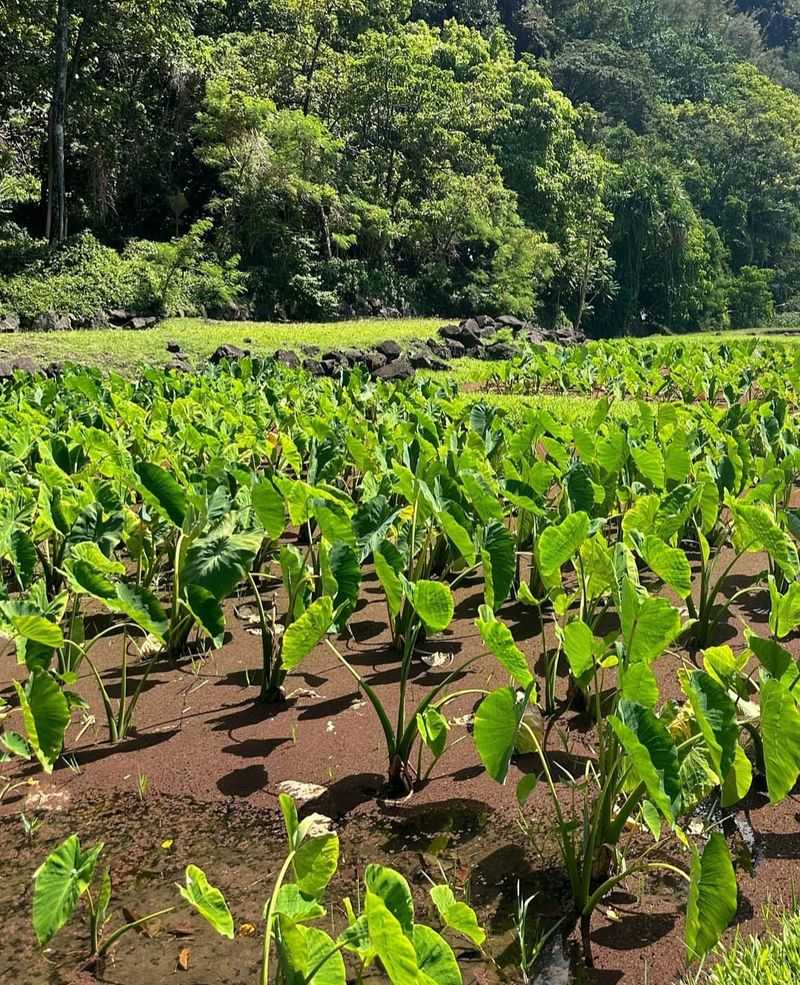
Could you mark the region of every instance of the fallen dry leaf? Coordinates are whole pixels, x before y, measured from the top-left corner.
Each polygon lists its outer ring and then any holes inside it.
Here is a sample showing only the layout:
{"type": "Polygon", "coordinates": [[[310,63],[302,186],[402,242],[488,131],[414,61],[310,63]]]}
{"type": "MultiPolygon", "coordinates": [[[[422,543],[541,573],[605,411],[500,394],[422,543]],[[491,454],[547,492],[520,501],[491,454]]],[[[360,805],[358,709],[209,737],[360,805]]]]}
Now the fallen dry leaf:
{"type": "Polygon", "coordinates": [[[242,937],[251,937],[255,935],[256,931],[256,927],[251,923],[246,923],[240,924],[238,931],[238,935],[242,937]]]}
{"type": "Polygon", "coordinates": [[[183,947],[179,952],[177,963],[178,970],[187,971],[189,967],[189,962],[191,951],[190,947],[183,947]]]}

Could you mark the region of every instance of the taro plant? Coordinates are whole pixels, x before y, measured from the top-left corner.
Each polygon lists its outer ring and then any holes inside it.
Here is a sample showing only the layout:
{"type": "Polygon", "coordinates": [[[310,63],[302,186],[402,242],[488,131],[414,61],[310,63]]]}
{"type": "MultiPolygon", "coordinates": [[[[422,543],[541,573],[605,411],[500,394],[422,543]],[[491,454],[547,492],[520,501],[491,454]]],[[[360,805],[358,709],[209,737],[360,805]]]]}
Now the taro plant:
{"type": "MultiPolygon", "coordinates": [[[[474,743],[487,772],[499,782],[505,782],[514,751],[524,744],[535,750],[556,820],[555,835],[570,885],[587,963],[592,963],[590,924],[593,911],[613,888],[635,874],[667,869],[685,878],[690,887],[685,941],[691,957],[699,957],[712,947],[736,911],[736,882],[723,837],[713,833],[700,856],[678,823],[693,791],[694,772],[687,761],[695,746],[706,743],[713,763],[716,717],[702,712],[720,697],[702,688],[696,699],[700,729],[682,741],[671,734],[669,708],[657,712],[659,692],[652,664],[683,629],[679,614],[666,600],[649,596],[626,574],[621,575],[617,598],[622,632],[617,640],[596,638],[587,624],[577,620],[565,627],[566,648],[573,674],[590,687],[595,707],[595,755],[576,776],[555,765],[540,736],[524,717],[529,704],[536,699],[535,685],[524,656],[500,622],[483,617],[476,622],[485,641],[518,686],[497,688],[482,701],[475,716],[474,743]],[[692,862],[688,873],[663,854],[662,824],[691,853],[692,862]],[[630,831],[640,822],[653,834],[653,844],[643,850],[630,831]],[[618,681],[609,705],[604,705],[604,676],[614,666],[618,681]],[[575,812],[568,809],[558,787],[565,782],[570,795],[565,802],[576,805],[575,812]]],[[[523,808],[538,779],[536,772],[521,779],[516,794],[523,808]]],[[[717,764],[721,783],[734,767],[734,750],[717,764]]]]}
{"type": "Polygon", "coordinates": [[[446,704],[466,692],[462,691],[439,697],[450,682],[476,661],[478,657],[469,659],[449,673],[424,696],[411,711],[407,706],[407,689],[412,670],[413,647],[419,631],[424,627],[430,633],[443,632],[451,622],[454,610],[452,593],[449,587],[440,582],[421,580],[412,584],[401,575],[384,573],[388,586],[387,596],[397,612],[403,604],[414,609],[416,629],[406,641],[400,665],[396,717],[393,722],[390,712],[375,690],[356,670],[329,640],[328,645],[357,682],[376,714],[385,740],[388,763],[386,791],[389,796],[395,797],[410,793],[415,785],[412,764],[414,746],[419,739],[436,761],[444,753],[449,725],[440,711],[446,704]]]}
{"type": "MultiPolygon", "coordinates": [[[[436,985],[460,985],[462,978],[453,950],[443,936],[429,926],[415,922],[414,901],[404,876],[392,869],[375,863],[365,867],[363,909],[359,912],[347,897],[342,902],[347,924],[335,938],[315,924],[329,915],[322,900],[339,864],[339,837],[326,827],[328,819],[313,814],[301,820],[291,797],[280,795],[280,805],[287,833],[287,852],[264,907],[264,930],[260,979],[261,985],[268,985],[273,967],[277,980],[284,984],[344,985],[347,979],[343,954],[348,953],[356,963],[359,982],[366,970],[379,967],[393,985],[410,985],[424,981],[436,985]]],[[[212,899],[203,870],[189,865],[181,894],[219,933],[232,938],[232,917],[222,894],[212,888],[212,899]]],[[[470,906],[456,901],[448,886],[437,886],[430,891],[443,925],[474,943],[481,943],[486,936],[470,906]]]]}
{"type": "Polygon", "coordinates": [[[39,945],[43,947],[72,919],[79,901],[85,896],[87,903],[87,919],[90,949],[84,966],[100,969],[114,944],[125,934],[158,917],[173,911],[175,907],[171,906],[120,925],[110,932],[106,931],[110,916],[109,910],[112,896],[112,884],[109,870],[105,869],[97,886],[92,892],[93,877],[104,846],[102,842],[84,851],[77,835],[72,834],[47,856],[34,875],[32,918],[33,926],[39,945]]]}

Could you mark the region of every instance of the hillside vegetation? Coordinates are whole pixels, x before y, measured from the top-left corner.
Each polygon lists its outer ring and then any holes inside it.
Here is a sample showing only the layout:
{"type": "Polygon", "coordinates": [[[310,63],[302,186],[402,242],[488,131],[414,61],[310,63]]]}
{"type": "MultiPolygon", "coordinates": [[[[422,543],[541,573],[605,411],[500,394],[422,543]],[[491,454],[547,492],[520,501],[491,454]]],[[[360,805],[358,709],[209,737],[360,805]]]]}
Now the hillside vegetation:
{"type": "Polygon", "coordinates": [[[0,13],[0,308],[30,318],[49,309],[84,316],[116,306],[141,312],[312,319],[379,313],[514,313],[552,325],[568,322],[597,336],[665,327],[675,330],[753,326],[800,306],[800,88],[797,4],[792,0],[415,0],[110,0],[10,0],[0,13]]]}

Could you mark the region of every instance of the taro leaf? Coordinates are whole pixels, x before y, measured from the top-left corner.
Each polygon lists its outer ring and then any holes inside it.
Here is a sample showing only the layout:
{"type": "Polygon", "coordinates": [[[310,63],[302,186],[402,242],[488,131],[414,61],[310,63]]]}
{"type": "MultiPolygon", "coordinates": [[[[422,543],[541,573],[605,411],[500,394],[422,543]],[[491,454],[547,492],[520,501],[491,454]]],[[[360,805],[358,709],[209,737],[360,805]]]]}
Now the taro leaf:
{"type": "Polygon", "coordinates": [[[181,577],[185,585],[197,585],[207,590],[219,601],[230,595],[237,584],[245,577],[262,542],[262,534],[254,532],[231,533],[226,523],[193,542],[187,551],[181,577]]]}
{"type": "Polygon", "coordinates": [[[203,870],[191,863],[185,870],[185,886],[177,885],[181,896],[206,920],[217,933],[229,939],[234,939],[234,927],[233,918],[222,893],[217,887],[210,885],[203,870]]]}
{"type": "Polygon", "coordinates": [[[97,571],[105,575],[124,575],[125,567],[123,563],[105,555],[96,543],[87,541],[73,544],[70,549],[70,561],[74,562],[77,558],[86,562],[97,571]]]}
{"type": "Polygon", "coordinates": [[[317,836],[304,839],[297,848],[293,864],[297,885],[301,892],[307,896],[319,897],[324,891],[337,869],[339,854],[339,839],[335,833],[327,833],[317,836]]]}
{"type": "Polygon", "coordinates": [[[602,469],[612,475],[616,474],[621,468],[626,458],[628,449],[626,433],[615,424],[609,434],[597,442],[596,449],[596,460],[602,469]]]}
{"type": "Polygon", "coordinates": [[[631,455],[638,470],[645,479],[656,489],[663,489],[665,484],[665,465],[661,450],[651,439],[645,446],[631,449],[631,455]]]}
{"type": "Polygon", "coordinates": [[[513,680],[523,688],[527,688],[533,678],[526,659],[521,650],[517,647],[510,630],[506,624],[496,619],[490,607],[483,604],[479,610],[479,617],[474,621],[486,646],[510,675],[513,680]]]}
{"type": "Polygon", "coordinates": [[[461,481],[467,494],[482,522],[486,524],[493,520],[500,522],[505,518],[502,505],[494,493],[485,477],[478,472],[466,470],[460,473],[461,481]]]}
{"type": "Polygon", "coordinates": [[[414,916],[413,898],[406,880],[401,874],[389,867],[373,863],[367,866],[364,877],[367,890],[381,898],[390,912],[398,922],[404,934],[410,936],[413,928],[414,916]]]}
{"type": "Polygon", "coordinates": [[[800,582],[794,581],[790,584],[785,594],[781,594],[776,585],[773,577],[769,576],[768,583],[771,605],[769,619],[769,627],[772,633],[779,639],[784,638],[800,623],[800,582]]]}
{"type": "MultiPolygon", "coordinates": [[[[116,586],[116,598],[107,601],[108,607],[115,611],[124,613],[126,615],[149,634],[163,641],[168,625],[167,617],[157,597],[145,587],[127,583],[121,583],[116,586]]],[[[194,586],[190,586],[189,593],[190,600],[193,592],[194,586]]]]}
{"type": "Polygon", "coordinates": [[[369,549],[373,550],[384,536],[397,515],[386,496],[377,495],[365,502],[360,503],[352,520],[353,528],[359,543],[367,545],[369,549]]]}
{"type": "Polygon", "coordinates": [[[330,543],[342,542],[354,548],[356,541],[351,519],[345,511],[321,500],[312,499],[313,514],[319,526],[322,536],[330,543]]]}
{"type": "Polygon", "coordinates": [[[336,583],[335,595],[333,604],[336,614],[337,628],[343,629],[349,617],[355,609],[358,600],[361,577],[361,567],[355,552],[351,546],[343,543],[337,543],[331,549],[329,559],[330,571],[336,583]]]}
{"type": "Polygon", "coordinates": [[[18,611],[13,603],[6,603],[3,607],[3,611],[10,624],[15,635],[50,648],[62,647],[64,643],[63,633],[60,626],[39,614],[30,612],[26,613],[18,611]]]}
{"type": "Polygon", "coordinates": [[[748,647],[773,678],[781,679],[793,662],[792,654],[773,640],[760,637],[748,630],[745,634],[748,647]]]}
{"type": "Polygon", "coordinates": [[[573,620],[564,627],[563,634],[563,644],[571,672],[577,683],[582,687],[586,687],[592,678],[594,671],[595,639],[590,627],[580,620],[573,620]]]}
{"type": "Polygon", "coordinates": [[[635,774],[645,786],[649,796],[668,821],[674,821],[680,803],[680,789],[679,766],[677,749],[665,726],[649,709],[623,698],[619,701],[616,714],[609,716],[608,720],[630,760],[635,774]]]}
{"type": "Polygon", "coordinates": [[[574,556],[589,533],[589,517],[584,511],[568,515],[560,524],[546,528],[540,536],[537,545],[537,551],[540,568],[543,574],[557,574],[562,566],[574,556]]]}
{"type": "Polygon", "coordinates": [[[733,764],[738,738],[738,728],[736,720],[736,707],[724,688],[717,683],[704,671],[696,671],[683,678],[684,690],[691,704],[696,720],[704,739],[710,758],[720,780],[724,779],[733,764]]]}
{"type": "Polygon", "coordinates": [[[436,985],[463,985],[458,963],[450,946],[443,937],[430,927],[423,925],[414,925],[412,939],[420,972],[419,982],[432,982],[436,985]]]}
{"type": "Polygon", "coordinates": [[[103,846],[102,842],[83,852],[77,835],[72,834],[50,854],[34,874],[32,921],[37,940],[42,947],[68,922],[80,897],[88,887],[103,846]]]}
{"type": "Polygon", "coordinates": [[[8,541],[8,555],[14,569],[14,573],[21,588],[25,588],[32,582],[35,571],[37,560],[36,550],[33,542],[30,537],[25,531],[16,528],[11,531],[8,541]]]}
{"type": "Polygon", "coordinates": [[[680,762],[681,800],[681,808],[684,813],[692,811],[699,804],[708,797],[719,784],[719,778],[710,761],[707,751],[702,747],[697,746],[689,749],[680,762]]]}
{"type": "Polygon", "coordinates": [[[374,892],[366,891],[365,909],[370,941],[392,985],[420,985],[420,975],[416,953],[412,942],[404,932],[401,924],[389,909],[382,898],[374,892]]]}
{"type": "Polygon", "coordinates": [[[792,790],[800,773],[800,713],[792,695],[781,682],[768,677],[762,684],[760,692],[761,730],[768,795],[771,803],[778,803],[792,790]]]}
{"type": "Polygon", "coordinates": [[[177,527],[183,527],[187,506],[186,496],[182,488],[171,474],[156,464],[147,462],[140,462],[134,467],[140,481],[150,498],[160,510],[162,510],[177,527]]]}
{"type": "Polygon", "coordinates": [[[620,617],[623,639],[629,662],[644,661],[650,663],[678,636],[682,628],[680,613],[666,599],[640,594],[629,578],[623,577],[621,596],[620,617]]]}
{"type": "Polygon", "coordinates": [[[0,734],[0,744],[5,748],[7,752],[18,757],[26,760],[30,760],[32,755],[31,749],[27,741],[18,733],[12,730],[7,729],[0,734]]]}
{"type": "Polygon", "coordinates": [[[437,633],[447,628],[452,620],[454,612],[454,602],[452,592],[449,586],[443,583],[429,580],[420,580],[413,584],[411,595],[411,600],[414,608],[429,632],[437,633]]]}
{"type": "Polygon", "coordinates": [[[447,884],[434,886],[430,890],[430,895],[445,926],[460,934],[478,947],[482,946],[486,938],[486,931],[479,925],[475,911],[468,904],[456,900],[451,888],[447,884]]]}
{"type": "Polygon", "coordinates": [[[285,529],[285,509],[283,496],[267,478],[254,486],[252,490],[252,505],[258,521],[272,540],[279,540],[285,529]]]}
{"type": "Polygon", "coordinates": [[[416,715],[417,726],[421,740],[437,760],[442,756],[446,747],[449,724],[446,718],[435,708],[429,705],[423,712],[416,715]]]}
{"type": "Polygon", "coordinates": [[[721,804],[723,808],[731,807],[742,799],[748,792],[752,784],[752,766],[749,759],[738,742],[735,748],[734,762],[723,781],[721,789],[721,804]]]}
{"type": "Polygon", "coordinates": [[[278,799],[280,808],[287,834],[288,841],[290,849],[295,847],[296,842],[298,835],[299,823],[299,819],[296,805],[292,797],[284,793],[280,793],[278,799]]]}
{"type": "Polygon", "coordinates": [[[114,598],[116,591],[114,583],[109,580],[104,573],[97,569],[90,562],[77,558],[70,558],[65,562],[64,569],[67,582],[72,590],[77,594],[86,594],[103,601],[114,598]]]}
{"type": "Polygon", "coordinates": [[[583,463],[575,463],[564,476],[564,481],[569,497],[569,501],[573,512],[582,511],[590,513],[596,503],[590,469],[583,463]]]}
{"type": "Polygon", "coordinates": [[[63,746],[64,734],[70,719],[70,712],[67,700],[62,690],[50,674],[43,670],[34,670],[24,688],[17,680],[13,681],[19,700],[29,744],[46,773],[51,773],[63,746]]]}
{"type": "Polygon", "coordinates": [[[724,837],[718,833],[713,833],[705,847],[701,857],[694,848],[686,918],[685,940],[689,960],[697,960],[703,957],[714,947],[736,913],[737,907],[737,885],[732,863],[724,837]]]}
{"type": "Polygon", "coordinates": [[[346,979],[345,967],[342,955],[328,934],[317,927],[308,927],[292,922],[281,916],[280,921],[281,944],[279,954],[283,982],[288,985],[345,985],[346,979]]]}
{"type": "Polygon", "coordinates": [[[284,667],[288,670],[294,669],[318,644],[326,635],[331,626],[333,615],[333,602],[329,596],[324,596],[311,604],[286,630],[283,637],[282,656],[284,667]]]}
{"type": "Polygon", "coordinates": [[[519,700],[513,687],[502,687],[492,692],[481,701],[475,717],[474,730],[474,742],[480,759],[490,776],[498,782],[505,782],[511,758],[514,751],[522,717],[528,702],[519,700]]]}
{"type": "Polygon", "coordinates": [[[795,578],[798,572],[798,556],[797,549],[789,534],[780,528],[766,506],[762,504],[749,505],[737,502],[732,503],[739,541],[743,547],[748,546],[753,550],[763,547],[790,580],[795,578]]]}
{"type": "Polygon", "coordinates": [[[505,601],[509,594],[513,583],[516,567],[516,554],[514,544],[505,526],[500,521],[492,521],[486,525],[484,533],[484,544],[481,555],[484,570],[486,602],[495,610],[505,601]]]}
{"type": "Polygon", "coordinates": [[[387,604],[390,614],[394,617],[399,613],[403,600],[403,586],[399,576],[399,570],[395,563],[397,552],[389,542],[384,541],[373,553],[376,572],[386,595],[387,604]]]}
{"type": "Polygon", "coordinates": [[[658,702],[660,692],[657,680],[649,664],[639,661],[620,668],[620,691],[623,697],[652,710],[658,702]]]}
{"type": "Polygon", "coordinates": [[[476,549],[468,532],[448,511],[440,511],[437,516],[438,521],[448,539],[449,539],[469,566],[476,564],[476,549]]]}
{"type": "Polygon", "coordinates": [[[213,641],[214,646],[218,647],[222,645],[224,638],[225,621],[224,614],[219,602],[210,591],[198,585],[190,585],[187,590],[187,603],[197,622],[213,641]]]}
{"type": "Polygon", "coordinates": [[[680,548],[671,547],[655,535],[645,536],[640,548],[643,559],[653,572],[680,597],[685,598],[691,590],[692,579],[690,566],[686,555],[680,548]]]}

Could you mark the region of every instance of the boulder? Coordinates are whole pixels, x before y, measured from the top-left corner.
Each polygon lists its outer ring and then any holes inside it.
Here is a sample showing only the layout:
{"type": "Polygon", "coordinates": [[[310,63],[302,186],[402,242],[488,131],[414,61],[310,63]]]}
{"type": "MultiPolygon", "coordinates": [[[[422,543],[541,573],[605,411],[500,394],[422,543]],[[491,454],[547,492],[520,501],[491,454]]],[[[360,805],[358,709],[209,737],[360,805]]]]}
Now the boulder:
{"type": "Polygon", "coordinates": [[[302,365],[304,370],[314,377],[321,377],[325,375],[325,372],[321,362],[316,359],[308,358],[304,360],[302,365]]]}
{"type": "Polygon", "coordinates": [[[20,356],[12,362],[11,368],[15,371],[32,374],[38,373],[39,368],[32,358],[25,356],[20,356]]]}
{"type": "Polygon", "coordinates": [[[131,319],[132,315],[125,309],[110,309],[107,314],[110,324],[118,327],[126,324],[131,319]]]}
{"type": "Polygon", "coordinates": [[[456,339],[448,339],[446,342],[446,346],[449,351],[451,358],[455,359],[464,357],[466,353],[466,349],[463,343],[456,339]]]}
{"type": "Polygon", "coordinates": [[[382,353],[376,350],[366,352],[364,358],[364,363],[369,371],[373,373],[387,364],[387,357],[382,353]]]}
{"type": "Polygon", "coordinates": [[[70,316],[57,313],[53,311],[47,311],[39,314],[32,320],[31,327],[33,331],[48,332],[70,330],[72,326],[70,316]]]}
{"type": "Polygon", "coordinates": [[[525,323],[520,319],[511,315],[500,315],[495,319],[496,323],[503,327],[511,328],[515,333],[525,327],[525,323]]]}
{"type": "Polygon", "coordinates": [[[19,316],[15,313],[9,312],[4,314],[0,314],[0,333],[7,333],[19,331],[20,326],[20,321],[19,316]]]}
{"type": "Polygon", "coordinates": [[[426,347],[413,350],[407,358],[414,369],[437,370],[446,369],[446,363],[442,360],[438,358],[426,347]]]}
{"type": "Polygon", "coordinates": [[[181,344],[176,341],[168,341],[166,344],[166,351],[170,353],[180,353],[182,350],[181,344]]]}
{"type": "Polygon", "coordinates": [[[13,378],[13,369],[11,363],[4,361],[0,361],[0,380],[5,380],[13,378]]]}
{"type": "Polygon", "coordinates": [[[184,353],[178,352],[173,357],[165,366],[165,371],[170,371],[184,373],[190,373],[194,371],[194,368],[184,353]]]}
{"type": "Polygon", "coordinates": [[[495,329],[496,325],[495,321],[492,317],[485,315],[479,315],[474,318],[481,330],[491,329],[495,329]]]}
{"type": "Polygon", "coordinates": [[[517,355],[517,349],[512,345],[500,342],[495,343],[484,347],[482,353],[482,358],[492,361],[510,360],[517,355]]]}
{"type": "Polygon", "coordinates": [[[328,362],[332,362],[339,366],[347,367],[349,363],[347,358],[342,351],[333,349],[323,353],[321,359],[323,363],[328,362]]]}
{"type": "Polygon", "coordinates": [[[338,359],[332,359],[324,357],[320,362],[324,376],[335,378],[339,376],[342,370],[347,368],[346,362],[343,362],[338,359]]]}
{"type": "Polygon", "coordinates": [[[364,351],[360,348],[344,348],[341,353],[348,365],[352,367],[363,364],[365,355],[364,351]]]}
{"type": "Polygon", "coordinates": [[[300,347],[301,351],[306,355],[312,357],[318,357],[321,351],[318,346],[310,345],[307,344],[300,347]]]}
{"type": "Polygon", "coordinates": [[[216,349],[209,358],[209,362],[215,365],[224,360],[231,361],[237,361],[249,355],[248,350],[243,350],[231,344],[223,344],[216,349]]]}
{"type": "Polygon", "coordinates": [[[299,356],[292,350],[280,349],[275,351],[274,356],[275,361],[292,369],[296,369],[300,368],[301,362],[299,356]]]}
{"type": "Polygon", "coordinates": [[[147,329],[156,324],[156,318],[152,316],[136,316],[131,318],[127,327],[133,330],[142,330],[147,329]]]}
{"type": "Polygon", "coordinates": [[[387,362],[391,362],[400,358],[402,351],[398,343],[392,340],[384,340],[376,346],[376,351],[380,353],[386,357],[387,362]]]}
{"type": "Polygon", "coordinates": [[[388,363],[374,372],[374,378],[386,381],[395,381],[407,379],[414,375],[414,368],[406,357],[401,357],[388,363]]]}
{"type": "Polygon", "coordinates": [[[444,343],[440,343],[435,341],[430,341],[427,343],[427,347],[433,354],[433,355],[442,360],[448,360],[452,358],[452,354],[448,345],[444,343]]]}
{"type": "Polygon", "coordinates": [[[63,364],[57,361],[52,361],[42,370],[45,376],[50,379],[57,379],[61,377],[63,373],[63,364]]]}

